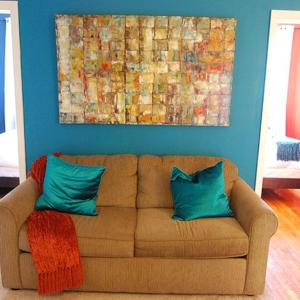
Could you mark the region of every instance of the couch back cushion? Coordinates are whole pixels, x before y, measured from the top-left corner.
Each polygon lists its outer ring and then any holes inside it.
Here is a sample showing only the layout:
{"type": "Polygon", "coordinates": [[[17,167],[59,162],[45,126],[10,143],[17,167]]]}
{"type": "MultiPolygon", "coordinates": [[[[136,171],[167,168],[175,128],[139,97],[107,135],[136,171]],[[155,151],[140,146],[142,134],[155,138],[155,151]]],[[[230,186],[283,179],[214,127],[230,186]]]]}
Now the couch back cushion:
{"type": "Polygon", "coordinates": [[[137,157],[134,155],[98,155],[78,156],[62,155],[60,158],[66,161],[77,164],[91,166],[100,165],[106,167],[106,169],[101,180],[97,201],[97,206],[126,207],[136,207],[137,183],[137,157]]]}
{"type": "Polygon", "coordinates": [[[238,176],[237,166],[230,161],[219,157],[197,156],[158,156],[144,155],[139,158],[138,168],[139,180],[138,186],[137,207],[140,208],[157,208],[161,207],[168,208],[173,208],[173,200],[170,185],[170,179],[172,167],[177,166],[185,172],[190,174],[202,169],[215,165],[218,162],[222,160],[224,164],[225,191],[228,196],[230,196],[231,190],[234,182],[238,176]]]}

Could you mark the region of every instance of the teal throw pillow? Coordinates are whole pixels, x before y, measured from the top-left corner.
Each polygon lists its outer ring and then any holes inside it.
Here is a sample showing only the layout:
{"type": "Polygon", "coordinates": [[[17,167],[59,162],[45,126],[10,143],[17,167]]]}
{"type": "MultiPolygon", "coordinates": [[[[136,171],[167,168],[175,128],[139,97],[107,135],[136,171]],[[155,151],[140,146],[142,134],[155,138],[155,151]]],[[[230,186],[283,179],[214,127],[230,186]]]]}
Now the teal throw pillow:
{"type": "Polygon", "coordinates": [[[63,161],[57,157],[49,154],[47,161],[46,170],[44,181],[44,192],[38,199],[35,206],[36,210],[51,209],[75,214],[90,215],[92,216],[97,215],[96,206],[96,198],[101,178],[106,168],[102,166],[84,166],[63,161]]]}
{"type": "Polygon", "coordinates": [[[229,202],[224,190],[223,162],[221,161],[214,166],[198,171],[191,175],[185,173],[177,167],[172,168],[171,187],[173,195],[174,207],[175,212],[171,219],[178,220],[191,220],[199,218],[212,217],[222,217],[233,216],[233,213],[229,206],[229,202]]]}

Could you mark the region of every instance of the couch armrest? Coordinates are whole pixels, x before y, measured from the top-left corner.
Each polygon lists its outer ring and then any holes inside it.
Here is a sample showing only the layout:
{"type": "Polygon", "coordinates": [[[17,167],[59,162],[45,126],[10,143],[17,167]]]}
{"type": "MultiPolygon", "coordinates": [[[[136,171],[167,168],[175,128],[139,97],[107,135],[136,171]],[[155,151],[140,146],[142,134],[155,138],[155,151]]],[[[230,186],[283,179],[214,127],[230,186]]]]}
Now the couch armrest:
{"type": "Polygon", "coordinates": [[[22,288],[21,283],[19,265],[19,257],[20,251],[18,245],[18,236],[20,228],[34,209],[35,202],[39,195],[37,185],[33,179],[29,178],[0,200],[0,260],[3,286],[10,288],[22,288]]]}
{"type": "Polygon", "coordinates": [[[231,195],[231,207],[234,212],[236,218],[247,234],[249,238],[249,248],[247,258],[247,270],[245,286],[244,290],[245,294],[254,295],[262,293],[264,289],[269,246],[270,239],[277,229],[278,225],[278,220],[272,209],[257,195],[245,181],[240,178],[234,183],[231,195]]]}

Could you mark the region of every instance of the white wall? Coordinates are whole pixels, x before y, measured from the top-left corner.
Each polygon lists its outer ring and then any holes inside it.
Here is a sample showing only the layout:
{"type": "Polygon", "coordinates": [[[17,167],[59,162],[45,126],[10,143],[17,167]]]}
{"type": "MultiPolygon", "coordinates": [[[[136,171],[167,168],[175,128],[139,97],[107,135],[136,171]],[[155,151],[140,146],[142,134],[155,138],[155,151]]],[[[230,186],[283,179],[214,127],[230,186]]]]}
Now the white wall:
{"type": "Polygon", "coordinates": [[[288,88],[291,55],[293,35],[294,29],[294,25],[279,25],[277,29],[276,35],[276,39],[274,59],[274,68],[272,74],[271,73],[272,78],[271,105],[268,114],[268,126],[271,127],[272,134],[279,138],[285,137],[286,107],[288,88]]]}
{"type": "Polygon", "coordinates": [[[6,131],[16,128],[16,113],[15,106],[16,108],[15,99],[15,84],[14,80],[13,57],[12,40],[11,21],[9,17],[7,20],[6,28],[5,63],[5,120],[5,125],[6,131]]]}

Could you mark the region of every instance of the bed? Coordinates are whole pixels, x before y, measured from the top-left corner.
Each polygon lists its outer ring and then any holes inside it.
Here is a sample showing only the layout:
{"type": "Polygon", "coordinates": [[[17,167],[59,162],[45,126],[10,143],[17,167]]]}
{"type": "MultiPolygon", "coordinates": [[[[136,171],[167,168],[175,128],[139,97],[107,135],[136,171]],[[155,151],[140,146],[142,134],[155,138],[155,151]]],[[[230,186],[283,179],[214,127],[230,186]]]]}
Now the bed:
{"type": "Polygon", "coordinates": [[[293,139],[285,137],[284,138],[271,140],[267,147],[266,162],[266,167],[264,173],[263,188],[268,188],[272,189],[283,188],[300,189],[300,140],[293,139]]]}
{"type": "Polygon", "coordinates": [[[4,133],[0,134],[0,188],[12,188],[18,185],[19,181],[18,157],[18,149],[17,134],[16,130],[11,130],[4,133]]]}

